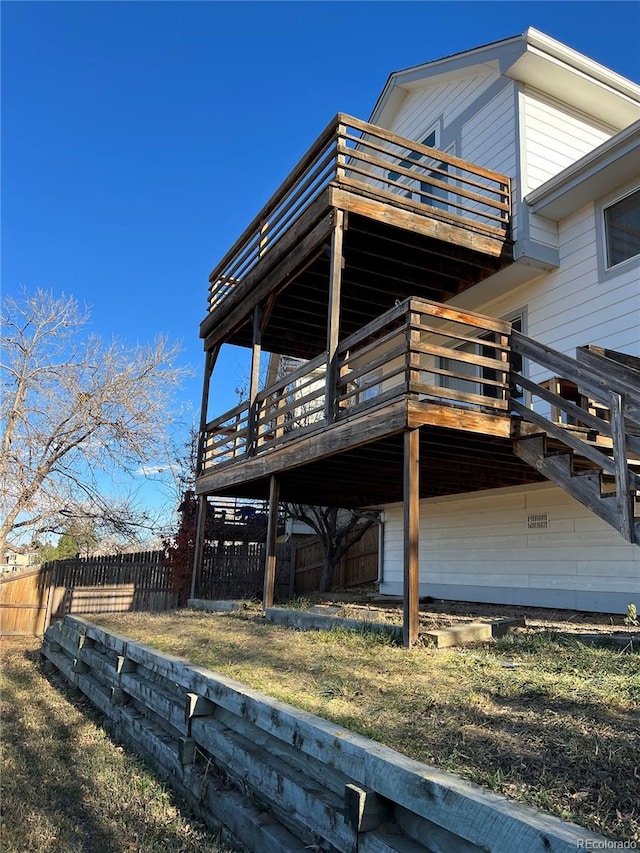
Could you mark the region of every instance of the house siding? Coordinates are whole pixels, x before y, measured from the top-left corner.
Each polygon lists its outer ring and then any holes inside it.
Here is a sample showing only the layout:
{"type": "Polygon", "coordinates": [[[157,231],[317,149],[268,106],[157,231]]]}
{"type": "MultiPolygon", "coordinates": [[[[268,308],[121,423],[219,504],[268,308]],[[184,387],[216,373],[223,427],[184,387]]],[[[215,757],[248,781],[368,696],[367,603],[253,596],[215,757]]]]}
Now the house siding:
{"type": "MultiPolygon", "coordinates": [[[[590,203],[559,224],[560,267],[493,302],[479,302],[469,307],[480,312],[498,317],[507,317],[525,307],[527,316],[527,335],[566,354],[574,356],[576,347],[591,344],[602,346],[640,356],[640,288],[637,268],[629,267],[603,281],[598,278],[598,248],[595,238],[596,206],[590,203]]],[[[539,379],[541,375],[533,371],[532,378],[539,379]]]]}
{"type": "MultiPolygon", "coordinates": [[[[610,527],[561,490],[549,483],[435,499],[420,501],[420,595],[451,599],[624,613],[629,602],[637,601],[640,594],[640,547],[626,542],[610,527]],[[527,524],[529,514],[549,513],[549,529],[529,530],[527,524]]],[[[385,506],[384,568],[381,593],[395,595],[402,594],[403,504],[385,506]]]]}
{"type": "Polygon", "coordinates": [[[429,85],[410,91],[400,106],[389,126],[389,130],[412,139],[421,140],[434,125],[441,121],[444,128],[444,146],[453,141],[447,130],[465,110],[475,103],[498,77],[497,71],[456,77],[448,82],[429,85]]]}
{"type": "Polygon", "coordinates": [[[535,90],[525,87],[521,101],[524,120],[524,143],[526,155],[523,159],[522,192],[524,196],[600,145],[612,136],[615,130],[602,124],[535,90]]]}

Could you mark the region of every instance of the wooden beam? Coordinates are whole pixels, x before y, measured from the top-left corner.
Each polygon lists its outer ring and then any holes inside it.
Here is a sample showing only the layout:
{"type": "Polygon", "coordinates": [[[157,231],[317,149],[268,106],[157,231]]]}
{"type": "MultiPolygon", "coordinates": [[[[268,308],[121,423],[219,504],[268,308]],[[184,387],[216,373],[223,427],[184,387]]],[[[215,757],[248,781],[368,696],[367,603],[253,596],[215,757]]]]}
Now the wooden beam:
{"type": "Polygon", "coordinates": [[[221,348],[220,343],[211,350],[205,354],[205,362],[200,415],[199,435],[198,442],[196,468],[196,472],[200,473],[202,469],[203,454],[204,448],[204,437],[208,420],[208,403],[211,377],[221,348]]]}
{"type": "Polygon", "coordinates": [[[195,598],[198,584],[202,569],[204,547],[206,523],[207,505],[207,499],[206,495],[200,495],[198,499],[198,508],[196,534],[190,593],[190,598],[195,598]]]}
{"type": "Polygon", "coordinates": [[[615,478],[617,498],[619,509],[619,531],[626,540],[635,543],[633,508],[633,496],[631,487],[627,457],[624,417],[624,401],[622,395],[612,391],[610,404],[614,462],[615,462],[615,478]]]}
{"type": "Polygon", "coordinates": [[[254,308],[253,315],[253,334],[249,397],[248,402],[249,406],[247,430],[247,450],[249,454],[254,453],[256,448],[256,421],[257,417],[256,406],[256,399],[259,388],[259,383],[262,331],[262,317],[263,313],[261,305],[257,304],[254,308]]]}
{"type": "Polygon", "coordinates": [[[419,620],[419,445],[420,433],[418,429],[406,431],[404,438],[404,541],[403,545],[404,561],[404,578],[403,589],[404,607],[403,630],[403,645],[409,649],[417,639],[419,620]]]}
{"type": "Polygon", "coordinates": [[[327,365],[325,391],[325,420],[327,424],[334,420],[337,376],[337,352],[339,339],[340,317],[340,300],[343,266],[344,214],[343,210],[335,210],[331,249],[329,296],[327,326],[327,365]]]}
{"type": "Polygon", "coordinates": [[[399,207],[394,207],[386,198],[379,200],[369,197],[353,186],[349,190],[333,188],[330,194],[330,203],[335,207],[382,222],[456,245],[464,246],[475,251],[494,256],[501,256],[505,251],[506,237],[473,231],[473,224],[470,220],[454,222],[452,213],[439,219],[432,209],[425,205],[415,205],[410,208],[411,202],[399,198],[393,200],[399,207]]]}
{"type": "Polygon", "coordinates": [[[272,475],[270,479],[269,507],[266,543],[264,584],[263,601],[263,611],[273,606],[276,565],[276,549],[279,482],[276,476],[272,475]]]}

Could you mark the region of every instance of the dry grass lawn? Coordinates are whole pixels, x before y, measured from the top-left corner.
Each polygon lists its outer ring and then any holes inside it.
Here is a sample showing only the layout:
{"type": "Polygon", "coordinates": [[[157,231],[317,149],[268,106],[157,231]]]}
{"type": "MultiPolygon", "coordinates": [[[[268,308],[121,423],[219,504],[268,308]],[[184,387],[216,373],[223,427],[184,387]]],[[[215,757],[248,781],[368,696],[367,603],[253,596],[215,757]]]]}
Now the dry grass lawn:
{"type": "Polygon", "coordinates": [[[37,659],[38,640],[2,640],[2,671],[0,677],[2,692],[2,742],[1,761],[2,789],[0,833],[0,849],[5,853],[149,853],[200,853],[204,850],[221,853],[228,849],[201,825],[183,815],[174,796],[138,758],[115,743],[81,695],[58,689],[42,675],[37,659]]]}
{"type": "Polygon", "coordinates": [[[249,609],[237,614],[207,614],[184,611],[168,614],[132,614],[94,617],[101,625],[244,682],[277,698],[341,724],[411,756],[619,840],[640,842],[640,643],[629,650],[593,648],[555,634],[518,632],[494,643],[449,650],[418,648],[409,652],[373,635],[342,632],[305,632],[274,626],[249,609]]]}

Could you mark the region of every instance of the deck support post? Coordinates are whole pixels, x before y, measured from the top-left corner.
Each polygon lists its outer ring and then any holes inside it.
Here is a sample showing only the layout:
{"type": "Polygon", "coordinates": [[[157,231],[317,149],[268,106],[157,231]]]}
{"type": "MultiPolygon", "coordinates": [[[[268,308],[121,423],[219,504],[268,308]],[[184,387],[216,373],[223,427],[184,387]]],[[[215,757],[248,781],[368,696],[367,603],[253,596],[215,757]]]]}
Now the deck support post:
{"type": "Polygon", "coordinates": [[[190,598],[195,598],[202,569],[204,549],[207,508],[207,495],[200,495],[198,499],[197,521],[196,534],[194,548],[194,556],[190,592],[190,598]]]}
{"type": "Polygon", "coordinates": [[[262,307],[259,303],[254,309],[253,316],[253,337],[249,396],[248,405],[249,403],[247,433],[247,451],[249,455],[254,454],[257,446],[257,425],[258,413],[256,409],[256,401],[259,385],[262,331],[262,307]]]}
{"type": "Polygon", "coordinates": [[[417,639],[419,619],[419,442],[420,434],[418,428],[404,432],[404,540],[403,544],[404,564],[403,597],[403,645],[409,649],[417,639]]]}
{"type": "Polygon", "coordinates": [[[276,566],[276,548],[279,490],[279,479],[273,474],[270,479],[269,507],[266,543],[264,584],[263,601],[263,611],[273,606],[276,566]]]}
{"type": "MultiPolygon", "coordinates": [[[[196,467],[196,475],[203,473],[205,458],[205,436],[208,419],[208,402],[211,378],[222,344],[218,344],[205,354],[205,365],[200,415],[200,423],[198,441],[196,467]]],[[[207,501],[206,495],[200,495],[198,502],[197,524],[190,591],[190,599],[195,597],[197,584],[201,574],[203,557],[206,523],[207,501]]]]}
{"type": "Polygon", "coordinates": [[[337,354],[339,339],[341,289],[344,262],[343,255],[343,243],[345,223],[345,216],[344,211],[335,208],[334,215],[335,219],[333,229],[331,249],[329,296],[328,311],[327,340],[327,361],[325,385],[325,404],[324,415],[327,424],[334,421],[336,410],[337,372],[337,354]]]}

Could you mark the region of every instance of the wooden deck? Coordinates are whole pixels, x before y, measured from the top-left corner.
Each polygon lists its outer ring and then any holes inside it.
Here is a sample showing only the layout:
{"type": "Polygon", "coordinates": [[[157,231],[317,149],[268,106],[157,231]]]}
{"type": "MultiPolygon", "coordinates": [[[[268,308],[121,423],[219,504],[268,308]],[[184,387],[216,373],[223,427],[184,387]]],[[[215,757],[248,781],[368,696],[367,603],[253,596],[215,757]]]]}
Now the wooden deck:
{"type": "Polygon", "coordinates": [[[251,347],[252,335],[251,312],[259,304],[269,316],[262,347],[279,353],[284,342],[290,355],[309,359],[325,350],[332,240],[338,215],[343,223],[343,263],[341,297],[341,336],[348,336],[399,300],[414,295],[441,302],[511,262],[509,178],[345,115],[339,113],[211,273],[207,315],[199,328],[208,351],[222,341],[251,347]]]}
{"type": "MultiPolygon", "coordinates": [[[[396,456],[395,444],[404,431],[426,426],[443,465],[435,482],[432,476],[423,478],[425,494],[456,492],[474,487],[487,488],[532,479],[521,462],[507,457],[518,421],[509,412],[509,349],[510,327],[508,323],[413,297],[404,301],[338,344],[336,371],[327,371],[327,352],[282,377],[256,395],[253,405],[247,401],[208,423],[204,431],[202,466],[197,485],[198,493],[266,496],[269,476],[297,471],[282,479],[283,500],[307,500],[310,486],[318,499],[321,481],[323,502],[349,505],[399,499],[400,477],[382,459],[396,456]],[[503,471],[480,471],[495,468],[494,453],[504,457],[503,471]],[[329,479],[316,471],[310,480],[312,466],[334,471],[329,479]],[[455,466],[445,477],[447,464],[455,466]]],[[[436,458],[429,449],[425,458],[436,458]]]]}

